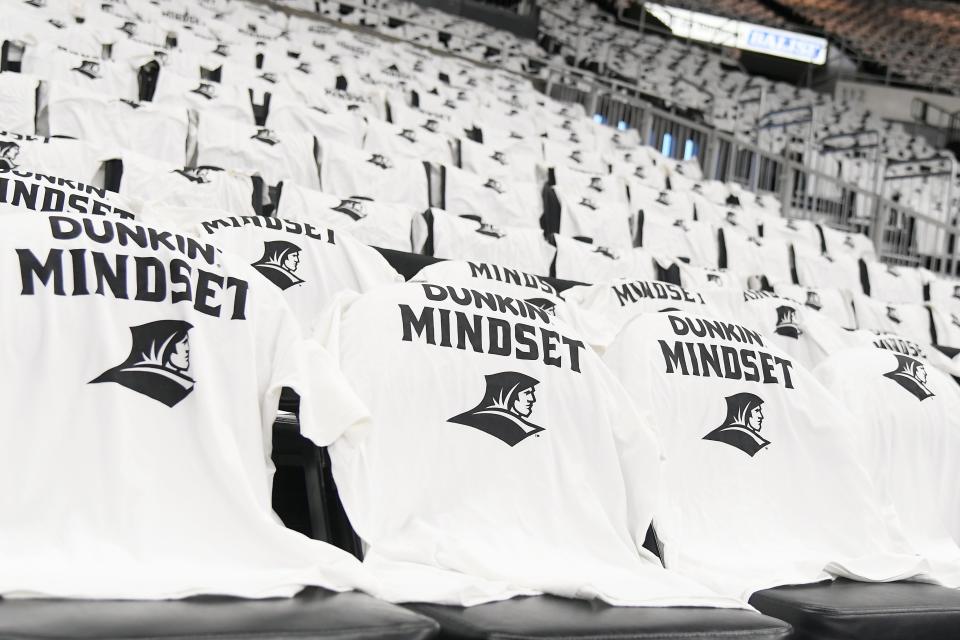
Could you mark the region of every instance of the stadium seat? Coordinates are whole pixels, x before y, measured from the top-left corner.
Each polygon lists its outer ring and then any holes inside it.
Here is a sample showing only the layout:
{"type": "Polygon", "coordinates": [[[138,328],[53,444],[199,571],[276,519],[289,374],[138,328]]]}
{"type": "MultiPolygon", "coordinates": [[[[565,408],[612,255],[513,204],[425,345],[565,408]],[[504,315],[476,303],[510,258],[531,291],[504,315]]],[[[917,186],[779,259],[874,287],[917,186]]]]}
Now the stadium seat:
{"type": "Polygon", "coordinates": [[[749,603],[763,613],[789,622],[795,629],[794,640],[901,640],[907,638],[914,640],[947,640],[956,638],[960,624],[960,591],[927,584],[902,582],[868,584],[840,579],[833,582],[782,587],[756,592],[749,603]]]}
{"type": "Polygon", "coordinates": [[[0,636],[7,640],[57,640],[92,639],[203,638],[210,640],[296,639],[301,640],[427,640],[437,633],[437,624],[430,619],[360,593],[335,593],[316,588],[308,588],[292,599],[251,600],[206,596],[177,601],[8,600],[0,602],[0,636]]]}
{"type": "Polygon", "coordinates": [[[736,638],[740,640],[770,640],[791,638],[791,626],[779,620],[744,610],[693,608],[649,608],[613,607],[600,603],[566,599],[553,596],[535,596],[514,599],[467,608],[425,604],[411,605],[411,609],[436,620],[440,625],[440,638],[448,640],[561,638],[577,639],[598,638],[674,640],[697,638],[736,638]]]}

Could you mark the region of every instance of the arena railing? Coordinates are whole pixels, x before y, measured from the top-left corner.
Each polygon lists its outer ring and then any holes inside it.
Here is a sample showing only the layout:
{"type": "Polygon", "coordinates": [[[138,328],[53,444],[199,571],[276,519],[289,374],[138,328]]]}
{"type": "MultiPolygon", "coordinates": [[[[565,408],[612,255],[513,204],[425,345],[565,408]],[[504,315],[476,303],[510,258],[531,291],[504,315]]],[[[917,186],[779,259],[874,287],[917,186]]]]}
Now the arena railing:
{"type": "MultiPolygon", "coordinates": [[[[764,149],[741,138],[660,108],[643,100],[635,86],[541,58],[530,57],[542,67],[542,73],[534,75],[510,70],[506,71],[531,81],[542,91],[555,99],[582,104],[595,119],[619,128],[637,128],[643,142],[678,160],[695,159],[700,163],[704,178],[737,183],[749,191],[778,196],[784,216],[818,221],[844,231],[866,234],[874,241],[878,258],[890,262],[925,266],[935,272],[960,275],[960,247],[956,241],[960,231],[950,215],[940,219],[884,197],[882,188],[867,189],[811,168],[804,163],[804,148],[787,147],[780,154],[764,149]]],[[[272,0],[246,0],[291,15],[309,18],[395,42],[404,40],[369,28],[346,24],[310,11],[292,8],[272,0]]],[[[500,68],[468,57],[419,43],[408,42],[413,46],[441,56],[452,57],[486,68],[500,68]]],[[[377,7],[356,5],[359,9],[410,22],[401,16],[391,16],[377,7]]],[[[417,24],[422,28],[439,31],[430,25],[417,24]]]]}

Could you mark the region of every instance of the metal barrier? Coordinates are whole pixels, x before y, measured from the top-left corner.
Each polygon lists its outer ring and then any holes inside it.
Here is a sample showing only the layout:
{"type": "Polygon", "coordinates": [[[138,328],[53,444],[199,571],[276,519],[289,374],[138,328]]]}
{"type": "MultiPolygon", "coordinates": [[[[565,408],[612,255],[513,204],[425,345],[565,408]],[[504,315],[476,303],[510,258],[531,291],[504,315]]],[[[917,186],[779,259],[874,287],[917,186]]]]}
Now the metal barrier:
{"type": "MultiPolygon", "coordinates": [[[[960,249],[954,215],[932,216],[883,196],[881,189],[867,189],[808,166],[812,148],[786,149],[784,154],[775,153],[709,126],[657,107],[644,100],[635,86],[581,70],[539,59],[544,73],[538,76],[509,72],[542,84],[544,93],[558,100],[581,103],[589,115],[597,115],[611,125],[638,129],[642,141],[676,160],[697,158],[706,179],[737,183],[749,191],[777,196],[781,204],[783,216],[817,221],[851,233],[864,233],[873,239],[878,258],[890,262],[923,266],[937,272],[960,275],[960,249]]],[[[249,0],[287,13],[316,18],[315,14],[290,8],[270,0],[249,0]]],[[[475,61],[421,44],[410,43],[440,55],[475,61]]],[[[364,27],[348,27],[391,40],[397,39],[364,27]]],[[[367,5],[366,10],[388,15],[367,5]]]]}

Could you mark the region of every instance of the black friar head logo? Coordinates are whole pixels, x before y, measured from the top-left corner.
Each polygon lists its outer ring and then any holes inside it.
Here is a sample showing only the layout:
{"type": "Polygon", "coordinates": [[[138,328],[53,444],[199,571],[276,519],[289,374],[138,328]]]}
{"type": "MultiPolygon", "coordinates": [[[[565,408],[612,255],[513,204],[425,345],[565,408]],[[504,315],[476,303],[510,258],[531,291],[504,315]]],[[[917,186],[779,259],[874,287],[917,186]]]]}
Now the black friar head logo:
{"type": "Polygon", "coordinates": [[[493,160],[503,166],[506,166],[508,163],[504,153],[500,151],[494,151],[490,157],[493,160]]]}
{"type": "Polygon", "coordinates": [[[97,61],[87,60],[83,60],[79,66],[72,69],[72,70],[81,74],[91,79],[100,79],[100,65],[97,61]]]}
{"type": "Polygon", "coordinates": [[[597,206],[591,199],[586,197],[582,197],[578,204],[591,210],[596,210],[597,206]]]}
{"type": "Polygon", "coordinates": [[[340,204],[332,209],[349,217],[355,222],[367,217],[368,213],[366,212],[363,200],[368,200],[353,195],[352,197],[341,201],[340,204]]]}
{"type": "Polygon", "coordinates": [[[506,234],[493,225],[488,223],[481,222],[479,227],[476,229],[476,233],[491,237],[498,239],[505,237],[506,234]]]}
{"type": "Polygon", "coordinates": [[[413,129],[403,129],[398,135],[412,143],[417,143],[416,133],[413,129]]]}
{"type": "Polygon", "coordinates": [[[201,82],[197,88],[191,90],[192,93],[195,93],[200,95],[206,99],[211,100],[217,96],[217,90],[214,84],[205,82],[201,82]]]}
{"type": "Polygon", "coordinates": [[[301,248],[293,243],[286,241],[265,241],[263,256],[256,262],[251,265],[260,273],[280,289],[284,290],[305,281],[295,274],[299,265],[301,248]]]}
{"type": "Polygon", "coordinates": [[[131,37],[134,37],[136,32],[137,27],[136,23],[129,21],[125,21],[123,25],[118,29],[131,37]]]}
{"type": "Polygon", "coordinates": [[[886,312],[887,318],[896,324],[900,324],[901,322],[898,311],[895,307],[891,306],[886,306],[886,312]]]}
{"type": "Polygon", "coordinates": [[[637,178],[641,180],[645,179],[645,172],[644,167],[640,166],[636,166],[633,175],[637,178]]]}
{"type": "Polygon", "coordinates": [[[569,159],[578,164],[582,164],[581,150],[572,150],[569,156],[569,159]]]}
{"type": "Polygon", "coordinates": [[[191,182],[198,184],[208,184],[211,180],[211,174],[216,171],[220,171],[220,169],[216,167],[206,166],[200,166],[195,168],[186,168],[174,170],[173,173],[177,173],[191,182]]]}
{"type": "Polygon", "coordinates": [[[796,316],[797,312],[795,308],[785,305],[777,307],[777,323],[774,332],[779,335],[781,335],[795,339],[798,339],[804,333],[797,323],[796,316]]]}
{"type": "Polygon", "coordinates": [[[265,128],[258,128],[256,134],[250,137],[252,139],[273,146],[280,143],[279,139],[275,137],[269,129],[265,128]]]}
{"type": "Polygon", "coordinates": [[[732,226],[738,226],[736,212],[732,211],[727,211],[725,218],[726,223],[732,226]]]}
{"type": "Polygon", "coordinates": [[[806,294],[806,299],[805,306],[809,307],[817,311],[822,310],[822,305],[819,293],[813,290],[808,290],[806,294]]]}
{"type": "Polygon", "coordinates": [[[722,282],[719,274],[713,273],[707,273],[706,275],[708,284],[709,283],[715,284],[721,287],[722,282]]]}
{"type": "Polygon", "coordinates": [[[527,298],[525,301],[539,308],[552,316],[556,316],[556,303],[546,298],[527,298]]]}
{"type": "Polygon", "coordinates": [[[671,204],[669,197],[666,191],[661,191],[658,195],[656,202],[663,205],[668,206],[671,204]]]}
{"type": "Polygon", "coordinates": [[[311,69],[310,62],[306,61],[300,61],[297,67],[296,66],[296,71],[309,75],[311,73],[311,69]]]}
{"type": "Polygon", "coordinates": [[[190,358],[189,331],[194,327],[188,322],[176,320],[160,320],[130,328],[132,343],[130,354],[124,362],[107,370],[92,380],[89,384],[113,382],[154,399],[172,408],[192,392],[195,382],[189,375],[190,358]]]}
{"type": "Polygon", "coordinates": [[[278,79],[275,73],[271,72],[264,72],[260,74],[259,78],[269,83],[274,84],[278,83],[278,79]]]}
{"type": "Polygon", "coordinates": [[[914,396],[920,401],[924,400],[935,395],[927,386],[927,372],[923,363],[916,359],[906,355],[894,353],[893,355],[897,358],[897,369],[882,375],[892,380],[914,396]]]}
{"type": "Polygon", "coordinates": [[[702,439],[720,442],[733,446],[752,457],[759,451],[769,445],[770,441],[764,438],[760,433],[764,418],[762,410],[763,399],[751,393],[739,393],[725,398],[727,407],[727,414],[723,424],[706,435],[702,439]]]}
{"type": "Polygon", "coordinates": [[[954,287],[952,297],[956,299],[960,299],[960,285],[954,285],[954,287]]]}
{"type": "Polygon", "coordinates": [[[619,255],[614,251],[607,247],[599,246],[594,249],[593,253],[599,254],[609,259],[614,260],[620,260],[619,255]]]}
{"type": "Polygon", "coordinates": [[[955,313],[951,313],[950,315],[951,319],[951,324],[956,327],[960,328],[960,317],[958,317],[955,313]]]}
{"type": "Polygon", "coordinates": [[[800,229],[793,218],[787,220],[785,227],[789,230],[795,232],[799,232],[800,229]]]}
{"type": "Polygon", "coordinates": [[[588,188],[600,193],[604,192],[604,188],[602,182],[602,178],[599,176],[595,176],[590,178],[590,183],[588,188]]]}
{"type": "Polygon", "coordinates": [[[429,119],[420,127],[426,130],[433,133],[437,133],[439,130],[439,122],[435,119],[429,119]]]}
{"type": "Polygon", "coordinates": [[[851,249],[855,249],[855,245],[853,239],[851,235],[846,235],[843,244],[847,247],[851,249]]]}
{"type": "Polygon", "coordinates": [[[687,225],[685,220],[681,219],[677,219],[673,222],[673,226],[678,228],[685,232],[689,232],[689,229],[687,225]]]}
{"type": "Polygon", "coordinates": [[[393,166],[392,162],[387,158],[381,154],[372,154],[370,158],[366,161],[384,170],[391,169],[393,166]]]}
{"type": "Polygon", "coordinates": [[[221,42],[217,44],[213,54],[223,57],[229,57],[229,45],[225,43],[221,42]]]}
{"type": "Polygon", "coordinates": [[[20,152],[20,148],[17,143],[10,141],[0,141],[0,168],[7,170],[15,168],[18,166],[16,162],[20,152]]]}
{"type": "Polygon", "coordinates": [[[501,183],[497,179],[490,178],[485,182],[484,187],[492,190],[499,194],[506,193],[501,183]]]}
{"type": "Polygon", "coordinates": [[[536,401],[535,387],[540,381],[521,373],[508,371],[485,376],[486,389],[483,398],[477,406],[469,411],[450,418],[447,422],[459,424],[475,428],[497,438],[512,447],[528,437],[545,429],[528,421],[536,401]]]}

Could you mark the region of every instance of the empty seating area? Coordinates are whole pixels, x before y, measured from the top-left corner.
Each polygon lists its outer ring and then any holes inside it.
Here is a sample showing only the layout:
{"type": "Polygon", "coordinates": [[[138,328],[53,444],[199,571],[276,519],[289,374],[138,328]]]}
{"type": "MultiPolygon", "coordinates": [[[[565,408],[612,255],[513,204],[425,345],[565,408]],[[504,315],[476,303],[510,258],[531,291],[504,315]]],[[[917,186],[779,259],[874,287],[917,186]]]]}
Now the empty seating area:
{"type": "MultiPolygon", "coordinates": [[[[890,236],[904,235],[914,251],[956,257],[948,223],[938,219],[937,235],[893,211],[880,238],[817,207],[828,187],[869,179],[856,154],[804,147],[803,167],[836,157],[838,182],[774,192],[705,174],[701,159],[662,152],[637,129],[550,95],[551,73],[589,66],[609,78],[643,74],[649,95],[704,109],[718,126],[788,155],[798,146],[788,127],[757,127],[765,112],[735,113],[743,90],[762,86],[767,105],[816,104],[811,117],[826,139],[871,114],[733,70],[716,54],[659,38],[637,41],[593,6],[568,0],[553,7],[539,43],[412,3],[216,0],[0,1],[4,18],[0,80],[0,290],[5,384],[0,385],[0,637],[18,640],[168,638],[223,640],[637,639],[843,640],[953,639],[960,624],[960,286],[950,266],[896,264],[881,250],[890,236]],[[798,216],[793,199],[814,203],[798,216]]],[[[928,150],[888,128],[882,153],[906,159],[928,150]]]]}

